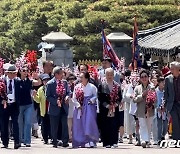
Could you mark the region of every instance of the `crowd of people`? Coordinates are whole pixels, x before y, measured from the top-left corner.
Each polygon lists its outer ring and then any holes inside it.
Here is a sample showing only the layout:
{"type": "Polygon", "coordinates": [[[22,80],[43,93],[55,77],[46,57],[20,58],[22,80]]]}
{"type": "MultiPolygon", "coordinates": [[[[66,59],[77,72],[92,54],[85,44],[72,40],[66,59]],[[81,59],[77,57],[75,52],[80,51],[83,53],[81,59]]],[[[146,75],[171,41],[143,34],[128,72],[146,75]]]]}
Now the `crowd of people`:
{"type": "Polygon", "coordinates": [[[59,146],[66,148],[72,143],[72,148],[93,148],[97,147],[97,143],[101,142],[104,148],[117,148],[119,143],[123,143],[125,135],[129,139],[128,144],[133,144],[144,148],[149,147],[153,144],[160,145],[161,141],[165,139],[166,135],[175,140],[180,140],[180,63],[176,61],[171,63],[169,69],[166,65],[162,70],[154,69],[150,71],[142,69],[132,71],[127,69],[123,73],[112,68],[112,60],[107,58],[102,60],[102,68],[98,71],[98,75],[93,74],[88,65],[80,64],[77,71],[58,66],[54,66],[51,61],[47,61],[43,62],[43,72],[40,74],[36,72],[30,72],[27,66],[25,65],[17,69],[15,65],[11,64],[7,67],[3,67],[0,83],[0,131],[3,148],[8,148],[10,138],[14,140],[14,149],[26,147],[31,147],[31,140],[32,136],[39,138],[38,130],[40,130],[44,144],[51,144],[55,149],[59,146]],[[172,119],[172,134],[169,133],[168,128],[172,119]]]}

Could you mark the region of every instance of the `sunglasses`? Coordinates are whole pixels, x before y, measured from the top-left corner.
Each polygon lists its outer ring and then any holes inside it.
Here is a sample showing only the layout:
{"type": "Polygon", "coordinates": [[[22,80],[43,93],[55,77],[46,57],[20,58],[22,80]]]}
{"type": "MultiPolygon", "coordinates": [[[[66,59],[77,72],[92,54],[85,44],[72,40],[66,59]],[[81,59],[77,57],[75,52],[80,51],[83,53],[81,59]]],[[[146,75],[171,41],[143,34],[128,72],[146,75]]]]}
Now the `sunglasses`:
{"type": "Polygon", "coordinates": [[[148,78],[148,76],[142,76],[139,78],[143,79],[144,78],[148,78]]]}
{"type": "Polygon", "coordinates": [[[28,72],[28,70],[21,70],[21,72],[28,72]]]}
{"type": "Polygon", "coordinates": [[[70,78],[67,80],[77,80],[74,78],[70,78]]]}

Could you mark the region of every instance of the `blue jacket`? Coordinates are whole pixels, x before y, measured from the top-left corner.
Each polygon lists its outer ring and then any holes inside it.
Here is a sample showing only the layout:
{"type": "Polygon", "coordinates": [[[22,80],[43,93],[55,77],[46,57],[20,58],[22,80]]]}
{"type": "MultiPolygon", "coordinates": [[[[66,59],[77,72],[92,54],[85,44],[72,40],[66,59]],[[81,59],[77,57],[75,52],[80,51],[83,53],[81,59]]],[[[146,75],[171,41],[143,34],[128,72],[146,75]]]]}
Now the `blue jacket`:
{"type": "Polygon", "coordinates": [[[46,93],[46,98],[49,103],[49,115],[58,116],[61,110],[62,107],[64,109],[66,115],[68,116],[68,107],[69,105],[65,103],[64,99],[65,99],[66,96],[70,96],[70,89],[66,80],[62,80],[64,84],[65,89],[66,89],[64,97],[62,104],[62,106],[61,108],[59,107],[58,106],[57,102],[58,96],[56,92],[56,85],[57,87],[56,79],[55,78],[51,79],[47,84],[46,93]]]}

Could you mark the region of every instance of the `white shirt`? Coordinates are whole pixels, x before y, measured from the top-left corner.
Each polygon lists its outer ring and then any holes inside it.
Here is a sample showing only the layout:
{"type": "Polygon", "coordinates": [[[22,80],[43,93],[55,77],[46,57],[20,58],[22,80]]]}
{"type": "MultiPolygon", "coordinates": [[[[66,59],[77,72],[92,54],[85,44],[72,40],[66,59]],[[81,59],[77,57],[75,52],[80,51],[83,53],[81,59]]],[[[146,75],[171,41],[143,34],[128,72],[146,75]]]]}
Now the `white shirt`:
{"type": "Polygon", "coordinates": [[[15,89],[14,80],[13,78],[11,83],[12,85],[12,93],[9,93],[9,88],[10,80],[7,76],[6,80],[7,84],[7,92],[8,102],[6,103],[14,103],[15,101],[15,89]]]}
{"type": "Polygon", "coordinates": [[[126,97],[130,102],[129,114],[135,115],[135,114],[137,110],[137,105],[138,104],[134,103],[132,98],[129,97],[134,94],[134,91],[131,83],[128,87],[127,94],[126,92],[126,97]]]}
{"type": "Polygon", "coordinates": [[[84,94],[84,97],[91,96],[93,97],[89,100],[93,103],[96,103],[97,95],[97,89],[93,84],[89,83],[85,86],[80,83],[76,85],[75,88],[74,92],[73,93],[73,98],[72,99],[74,103],[77,108],[80,107],[80,103],[77,101],[75,92],[76,88],[77,87],[82,86],[84,94]]]}

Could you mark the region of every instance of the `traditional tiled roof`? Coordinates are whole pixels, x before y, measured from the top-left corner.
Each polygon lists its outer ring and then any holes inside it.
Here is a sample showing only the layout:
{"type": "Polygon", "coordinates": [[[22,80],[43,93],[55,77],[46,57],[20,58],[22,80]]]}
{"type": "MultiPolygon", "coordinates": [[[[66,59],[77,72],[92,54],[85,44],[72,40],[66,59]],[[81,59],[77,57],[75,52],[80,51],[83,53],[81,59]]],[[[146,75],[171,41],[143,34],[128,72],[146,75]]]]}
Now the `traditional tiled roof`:
{"type": "Polygon", "coordinates": [[[108,35],[107,36],[108,40],[113,41],[123,41],[121,42],[125,41],[129,41],[132,40],[132,37],[131,37],[126,34],[122,32],[117,32],[115,33],[111,33],[108,35]]]}
{"type": "Polygon", "coordinates": [[[179,19],[177,20],[176,20],[167,24],[150,29],[138,32],[138,42],[141,48],[141,52],[146,53],[150,53],[154,55],[158,55],[167,56],[168,54],[171,55],[178,54],[176,53],[180,52],[179,48],[180,46],[180,19],[179,19]]]}
{"type": "Polygon", "coordinates": [[[71,41],[74,39],[63,32],[52,32],[46,35],[47,36],[42,37],[42,40],[48,42],[54,42],[61,41],[59,42],[66,41],[71,41]]]}

